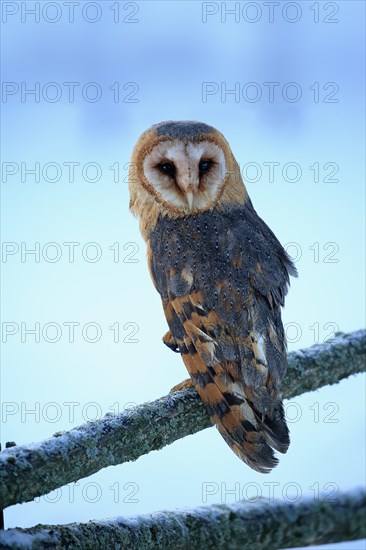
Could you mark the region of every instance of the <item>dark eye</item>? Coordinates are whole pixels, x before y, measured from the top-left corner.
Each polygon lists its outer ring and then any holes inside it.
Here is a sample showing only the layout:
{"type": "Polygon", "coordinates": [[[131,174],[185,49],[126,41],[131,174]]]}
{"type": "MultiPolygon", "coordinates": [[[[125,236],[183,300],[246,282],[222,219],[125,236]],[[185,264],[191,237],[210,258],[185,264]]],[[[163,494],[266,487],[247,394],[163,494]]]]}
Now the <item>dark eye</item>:
{"type": "Polygon", "coordinates": [[[159,170],[163,173],[169,175],[174,176],[175,172],[175,168],[174,164],[169,162],[165,162],[158,165],[159,170]]]}
{"type": "Polygon", "coordinates": [[[208,160],[204,160],[199,163],[199,171],[200,175],[201,175],[208,172],[213,164],[212,161],[208,160]]]}

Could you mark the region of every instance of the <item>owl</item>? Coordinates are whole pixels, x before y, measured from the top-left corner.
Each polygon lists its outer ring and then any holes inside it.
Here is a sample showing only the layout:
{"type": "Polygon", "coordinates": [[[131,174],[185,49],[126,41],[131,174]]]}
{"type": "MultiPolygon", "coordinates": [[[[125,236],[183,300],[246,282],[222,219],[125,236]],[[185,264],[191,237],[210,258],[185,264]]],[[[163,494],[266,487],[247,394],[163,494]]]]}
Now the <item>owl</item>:
{"type": "Polygon", "coordinates": [[[147,245],[148,264],[153,282],[160,295],[169,330],[162,340],[168,347],[179,352],[191,378],[175,388],[194,386],[203,402],[212,421],[230,447],[245,463],[258,472],[268,473],[278,462],[273,450],[286,453],[290,441],[280,394],[280,384],[287,368],[286,345],[281,315],[290,275],[296,276],[296,268],[273,233],[255,211],[241,177],[240,170],[228,143],[220,132],[207,124],[195,121],[168,121],[154,125],[142,134],[133,150],[129,174],[130,210],[139,218],[141,233],[147,245]]]}

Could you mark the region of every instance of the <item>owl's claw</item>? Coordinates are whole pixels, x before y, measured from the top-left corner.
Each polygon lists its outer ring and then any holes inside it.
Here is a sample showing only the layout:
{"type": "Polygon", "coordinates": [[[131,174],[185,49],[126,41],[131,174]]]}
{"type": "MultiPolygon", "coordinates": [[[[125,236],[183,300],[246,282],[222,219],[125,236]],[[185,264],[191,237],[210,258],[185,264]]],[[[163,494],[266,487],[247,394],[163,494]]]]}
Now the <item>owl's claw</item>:
{"type": "Polygon", "coordinates": [[[193,388],[193,384],[191,378],[187,379],[178,384],[171,389],[170,392],[171,393],[185,389],[188,389],[193,388]]]}
{"type": "Polygon", "coordinates": [[[163,337],[163,343],[173,351],[177,353],[179,353],[179,349],[177,343],[172,334],[171,331],[168,331],[163,337]]]}

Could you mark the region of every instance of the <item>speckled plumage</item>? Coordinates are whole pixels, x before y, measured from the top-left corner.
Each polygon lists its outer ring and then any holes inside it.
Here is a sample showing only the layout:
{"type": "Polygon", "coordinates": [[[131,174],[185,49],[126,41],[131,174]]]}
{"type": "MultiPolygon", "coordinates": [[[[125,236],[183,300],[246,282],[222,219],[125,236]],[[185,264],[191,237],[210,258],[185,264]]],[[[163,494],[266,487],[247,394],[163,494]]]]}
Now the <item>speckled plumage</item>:
{"type": "MultiPolygon", "coordinates": [[[[250,466],[259,472],[267,472],[277,464],[272,448],[285,453],[290,443],[280,395],[280,382],[286,371],[286,346],[280,309],[283,305],[290,274],[296,275],[296,271],[286,253],[272,232],[256,213],[247,194],[231,150],[221,134],[209,126],[194,122],[178,123],[169,122],[157,125],[150,130],[153,146],[162,139],[179,139],[188,144],[208,137],[224,150],[226,166],[234,167],[220,184],[221,188],[214,203],[190,214],[165,205],[158,210],[151,225],[145,223],[145,236],[148,246],[149,267],[155,286],[160,294],[170,331],[163,340],[169,347],[178,349],[189,372],[193,384],[205,404],[212,421],[235,453],[250,466]]],[[[131,208],[143,221],[147,214],[132,201],[131,208]]],[[[137,192],[133,181],[131,199],[137,192]]],[[[180,186],[178,173],[175,183],[180,186]]]]}

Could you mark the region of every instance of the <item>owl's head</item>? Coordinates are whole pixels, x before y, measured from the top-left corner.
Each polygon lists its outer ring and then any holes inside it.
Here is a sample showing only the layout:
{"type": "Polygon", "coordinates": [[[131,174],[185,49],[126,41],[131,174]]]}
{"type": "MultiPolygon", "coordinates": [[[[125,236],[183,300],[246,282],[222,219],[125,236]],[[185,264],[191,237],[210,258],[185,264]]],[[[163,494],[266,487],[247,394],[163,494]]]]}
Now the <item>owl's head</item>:
{"type": "Polygon", "coordinates": [[[246,191],[240,175],[240,171],[229,145],[220,132],[206,124],[194,121],[169,121],[157,124],[145,131],[136,143],[132,156],[129,177],[129,185],[131,197],[130,207],[133,213],[140,217],[142,224],[142,229],[153,224],[159,214],[174,217],[193,215],[215,207],[224,208],[226,204],[245,203],[246,191]]]}

